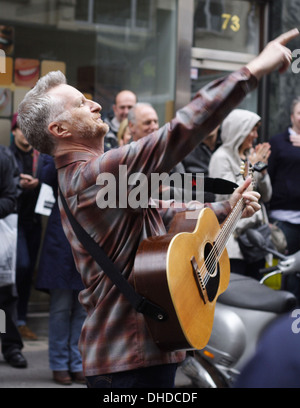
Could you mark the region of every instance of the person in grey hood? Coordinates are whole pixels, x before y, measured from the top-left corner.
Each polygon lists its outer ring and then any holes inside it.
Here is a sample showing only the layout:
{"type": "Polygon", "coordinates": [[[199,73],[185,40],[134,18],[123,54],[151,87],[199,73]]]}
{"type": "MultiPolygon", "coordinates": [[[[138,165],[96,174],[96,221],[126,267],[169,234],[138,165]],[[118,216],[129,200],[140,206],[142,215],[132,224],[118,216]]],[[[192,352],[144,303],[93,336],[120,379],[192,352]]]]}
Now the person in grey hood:
{"type": "MultiPolygon", "coordinates": [[[[221,138],[222,144],[212,156],[210,161],[209,170],[209,176],[215,178],[220,178],[228,180],[240,185],[243,181],[243,176],[241,173],[241,165],[246,159],[253,165],[258,162],[262,164],[267,164],[270,153],[270,145],[267,143],[261,143],[253,147],[258,137],[258,130],[261,120],[260,116],[250,111],[241,109],[235,109],[226,117],[222,124],[221,131],[221,138]]],[[[227,249],[230,260],[232,272],[248,275],[258,278],[258,269],[264,266],[264,259],[254,264],[250,264],[245,260],[241,251],[236,237],[248,228],[260,225],[266,220],[266,213],[264,207],[250,220],[240,220],[234,233],[230,238],[227,245],[227,249]]],[[[266,168],[260,172],[256,171],[253,172],[253,183],[254,187],[261,195],[261,205],[270,200],[272,193],[272,187],[270,179],[266,168]]],[[[216,201],[224,200],[226,196],[222,195],[216,195],[216,201]]]]}

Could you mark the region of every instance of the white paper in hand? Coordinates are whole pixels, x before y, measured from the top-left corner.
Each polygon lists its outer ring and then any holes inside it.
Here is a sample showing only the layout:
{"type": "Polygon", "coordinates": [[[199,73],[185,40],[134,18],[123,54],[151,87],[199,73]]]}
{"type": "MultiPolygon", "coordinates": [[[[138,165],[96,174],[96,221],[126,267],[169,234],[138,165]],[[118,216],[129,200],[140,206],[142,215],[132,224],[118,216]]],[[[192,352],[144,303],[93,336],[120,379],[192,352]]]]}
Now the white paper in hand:
{"type": "Polygon", "coordinates": [[[35,209],[35,212],[42,215],[49,216],[51,213],[53,207],[56,200],[53,191],[52,187],[44,183],[42,183],[39,195],[35,209]]]}

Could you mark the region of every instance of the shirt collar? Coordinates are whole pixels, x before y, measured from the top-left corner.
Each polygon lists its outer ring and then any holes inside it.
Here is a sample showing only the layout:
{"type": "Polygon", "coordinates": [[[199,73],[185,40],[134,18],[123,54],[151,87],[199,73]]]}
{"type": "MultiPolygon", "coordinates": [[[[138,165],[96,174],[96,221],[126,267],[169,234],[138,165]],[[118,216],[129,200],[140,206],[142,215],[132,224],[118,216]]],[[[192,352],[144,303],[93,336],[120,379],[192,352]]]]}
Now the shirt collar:
{"type": "Polygon", "coordinates": [[[290,135],[296,135],[297,134],[290,126],[288,129],[290,135]]]}
{"type": "Polygon", "coordinates": [[[94,157],[97,157],[97,155],[90,152],[82,152],[76,151],[74,152],[70,151],[72,152],[67,152],[61,153],[55,156],[55,161],[56,169],[59,169],[67,166],[71,164],[79,161],[83,161],[84,162],[89,160],[94,157]]]}

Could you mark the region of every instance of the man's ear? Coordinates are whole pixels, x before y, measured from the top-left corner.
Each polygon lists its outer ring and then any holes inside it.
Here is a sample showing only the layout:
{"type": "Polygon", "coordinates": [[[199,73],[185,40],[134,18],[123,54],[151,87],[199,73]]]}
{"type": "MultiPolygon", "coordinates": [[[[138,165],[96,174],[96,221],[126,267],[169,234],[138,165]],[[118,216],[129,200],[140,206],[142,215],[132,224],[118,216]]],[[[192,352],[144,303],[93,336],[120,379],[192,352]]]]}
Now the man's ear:
{"type": "Polygon", "coordinates": [[[48,130],[49,130],[51,134],[58,138],[60,138],[69,137],[71,134],[67,128],[66,126],[59,122],[51,122],[48,126],[48,130]]]}
{"type": "Polygon", "coordinates": [[[133,129],[134,125],[131,121],[128,121],[128,127],[130,130],[131,131],[133,129]]]}

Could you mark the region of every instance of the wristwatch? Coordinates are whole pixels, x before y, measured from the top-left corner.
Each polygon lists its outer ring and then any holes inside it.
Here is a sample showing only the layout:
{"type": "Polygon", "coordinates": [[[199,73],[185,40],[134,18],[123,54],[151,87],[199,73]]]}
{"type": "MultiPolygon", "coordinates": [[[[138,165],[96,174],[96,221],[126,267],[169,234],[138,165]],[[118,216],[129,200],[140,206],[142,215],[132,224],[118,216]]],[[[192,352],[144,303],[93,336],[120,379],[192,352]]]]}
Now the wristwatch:
{"type": "Polygon", "coordinates": [[[253,166],[253,170],[258,172],[262,172],[264,170],[268,167],[268,164],[261,161],[256,162],[253,166]]]}

